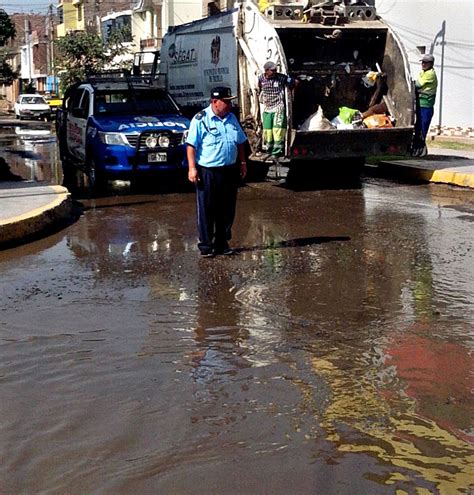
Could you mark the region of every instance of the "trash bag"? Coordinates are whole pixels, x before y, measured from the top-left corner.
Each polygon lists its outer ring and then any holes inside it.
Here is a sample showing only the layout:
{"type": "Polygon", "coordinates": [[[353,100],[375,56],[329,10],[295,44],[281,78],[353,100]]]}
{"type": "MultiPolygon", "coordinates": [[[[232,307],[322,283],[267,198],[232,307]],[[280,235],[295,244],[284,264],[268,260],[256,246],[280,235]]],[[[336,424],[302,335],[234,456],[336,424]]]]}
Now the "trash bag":
{"type": "Polygon", "coordinates": [[[338,117],[341,123],[346,124],[351,124],[354,119],[355,116],[359,113],[357,109],[353,109],[348,107],[339,107],[339,113],[338,117]]]}
{"type": "Polygon", "coordinates": [[[370,88],[374,86],[376,82],[380,72],[370,71],[361,79],[363,83],[366,88],[370,88]]]}
{"type": "Polygon", "coordinates": [[[299,126],[299,130],[307,131],[326,130],[334,128],[329,121],[324,115],[321,106],[318,106],[318,111],[311,115],[299,126]]]}
{"type": "Polygon", "coordinates": [[[390,128],[394,126],[389,116],[382,114],[374,114],[366,118],[362,121],[367,128],[390,128]]]}

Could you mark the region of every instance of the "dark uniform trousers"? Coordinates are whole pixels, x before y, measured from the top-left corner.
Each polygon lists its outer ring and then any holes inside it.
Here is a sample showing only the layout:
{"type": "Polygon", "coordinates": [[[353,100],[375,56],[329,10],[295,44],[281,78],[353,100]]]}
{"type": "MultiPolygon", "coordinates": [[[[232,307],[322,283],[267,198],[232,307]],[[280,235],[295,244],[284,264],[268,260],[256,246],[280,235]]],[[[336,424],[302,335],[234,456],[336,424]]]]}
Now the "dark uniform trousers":
{"type": "Polygon", "coordinates": [[[231,229],[235,215],[238,184],[238,169],[235,165],[215,167],[205,167],[197,165],[199,180],[197,184],[197,210],[199,241],[198,248],[203,253],[207,253],[224,249],[228,247],[228,242],[231,238],[231,229]]]}

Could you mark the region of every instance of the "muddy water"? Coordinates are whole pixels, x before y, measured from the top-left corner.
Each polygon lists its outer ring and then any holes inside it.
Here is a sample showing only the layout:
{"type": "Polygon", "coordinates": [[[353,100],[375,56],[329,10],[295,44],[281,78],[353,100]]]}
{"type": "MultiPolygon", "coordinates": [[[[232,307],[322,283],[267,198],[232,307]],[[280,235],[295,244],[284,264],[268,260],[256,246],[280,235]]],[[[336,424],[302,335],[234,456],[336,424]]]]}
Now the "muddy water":
{"type": "Polygon", "coordinates": [[[439,186],[408,186],[371,179],[354,189],[293,191],[268,182],[241,188],[233,242],[240,252],[233,258],[199,259],[195,244],[194,196],[190,193],[111,197],[85,202],[85,212],[78,222],[56,235],[29,245],[0,253],[0,415],[1,493],[225,493],[229,494],[346,493],[467,493],[473,480],[472,377],[472,341],[474,289],[473,235],[474,201],[472,193],[439,186]]]}

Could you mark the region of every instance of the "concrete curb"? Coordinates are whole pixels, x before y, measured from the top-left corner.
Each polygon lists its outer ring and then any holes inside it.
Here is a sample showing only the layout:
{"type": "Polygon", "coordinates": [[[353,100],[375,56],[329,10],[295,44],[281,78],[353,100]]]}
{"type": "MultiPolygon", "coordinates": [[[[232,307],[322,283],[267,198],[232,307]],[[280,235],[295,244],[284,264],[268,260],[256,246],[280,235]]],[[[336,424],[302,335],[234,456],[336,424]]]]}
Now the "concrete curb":
{"type": "Polygon", "coordinates": [[[432,174],[429,180],[430,182],[441,183],[456,185],[462,187],[474,188],[474,172],[468,173],[463,173],[457,170],[447,168],[443,170],[435,170],[432,174]]]}
{"type": "Polygon", "coordinates": [[[474,189],[474,160],[461,160],[449,162],[449,166],[442,166],[438,160],[434,162],[427,160],[396,160],[394,161],[383,161],[378,164],[384,170],[389,170],[395,175],[420,181],[452,185],[474,189]]]}
{"type": "Polygon", "coordinates": [[[25,241],[58,223],[72,217],[72,201],[69,193],[67,189],[61,186],[49,186],[53,191],[48,195],[44,195],[44,197],[52,196],[52,200],[38,207],[23,214],[7,218],[0,220],[0,247],[21,241],[25,241]]]}

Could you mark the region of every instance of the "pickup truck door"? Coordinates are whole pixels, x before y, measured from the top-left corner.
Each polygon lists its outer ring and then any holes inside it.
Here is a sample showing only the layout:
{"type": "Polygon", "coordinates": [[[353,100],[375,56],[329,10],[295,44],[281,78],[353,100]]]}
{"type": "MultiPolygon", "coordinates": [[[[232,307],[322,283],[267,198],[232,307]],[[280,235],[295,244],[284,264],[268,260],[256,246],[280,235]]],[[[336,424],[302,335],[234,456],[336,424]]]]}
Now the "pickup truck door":
{"type": "Polygon", "coordinates": [[[85,160],[86,150],[86,131],[88,119],[90,112],[90,107],[91,97],[90,92],[86,87],[78,90],[77,94],[72,99],[70,108],[67,115],[67,141],[69,150],[71,154],[83,161],[85,160]]]}

